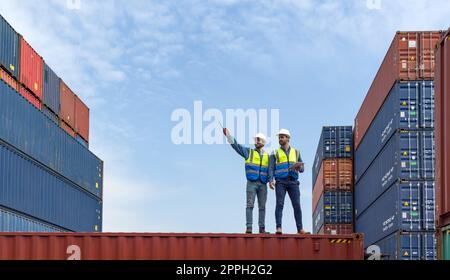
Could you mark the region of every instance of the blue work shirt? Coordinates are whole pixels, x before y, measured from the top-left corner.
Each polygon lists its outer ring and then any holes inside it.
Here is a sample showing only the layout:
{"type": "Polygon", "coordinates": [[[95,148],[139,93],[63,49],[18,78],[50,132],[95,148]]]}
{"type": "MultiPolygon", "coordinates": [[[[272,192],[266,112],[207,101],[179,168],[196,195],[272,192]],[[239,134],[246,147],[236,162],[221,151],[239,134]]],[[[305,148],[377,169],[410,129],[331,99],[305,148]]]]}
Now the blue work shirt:
{"type": "MultiPolygon", "coordinates": [[[[272,182],[274,178],[275,171],[276,165],[276,159],[275,154],[277,150],[270,155],[269,160],[269,171],[268,178],[269,182],[272,182]]],[[[277,179],[277,183],[286,184],[299,184],[298,175],[295,177],[289,176],[289,177],[281,179],[277,179]]],[[[281,148],[288,156],[290,153],[291,147],[289,147],[286,151],[282,146],[281,148]]],[[[299,172],[302,173],[304,172],[304,166],[302,166],[299,172]]],[[[299,154],[299,162],[303,162],[301,156],[301,154],[299,154]]]]}

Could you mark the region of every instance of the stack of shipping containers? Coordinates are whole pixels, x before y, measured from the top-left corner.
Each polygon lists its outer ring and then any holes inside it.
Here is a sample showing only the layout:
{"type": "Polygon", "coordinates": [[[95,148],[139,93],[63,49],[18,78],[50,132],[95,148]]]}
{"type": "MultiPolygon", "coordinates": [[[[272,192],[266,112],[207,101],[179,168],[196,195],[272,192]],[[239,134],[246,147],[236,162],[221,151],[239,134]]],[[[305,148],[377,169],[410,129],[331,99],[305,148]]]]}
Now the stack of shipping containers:
{"type": "Polygon", "coordinates": [[[353,139],[351,126],[328,126],[323,127],[317,150],[312,172],[313,176],[313,200],[312,204],[313,222],[313,232],[317,234],[348,234],[353,233],[353,149],[352,143],[353,139]]]}
{"type": "Polygon", "coordinates": [[[102,231],[102,202],[103,162],[88,150],[89,132],[89,110],[84,104],[51,69],[37,52],[1,16],[0,21],[0,195],[0,231],[68,231],[87,232],[102,231]]]}
{"type": "Polygon", "coordinates": [[[389,49],[361,107],[355,120],[354,142],[355,148],[354,169],[355,183],[355,230],[365,234],[365,247],[372,245],[380,246],[383,259],[436,259],[435,216],[435,190],[434,99],[435,47],[441,36],[441,32],[397,32],[389,49]]]}
{"type": "Polygon", "coordinates": [[[436,85],[436,204],[438,227],[439,244],[441,259],[450,260],[450,180],[449,182],[450,171],[450,95],[450,29],[442,39],[437,46],[435,87],[436,85]]]}

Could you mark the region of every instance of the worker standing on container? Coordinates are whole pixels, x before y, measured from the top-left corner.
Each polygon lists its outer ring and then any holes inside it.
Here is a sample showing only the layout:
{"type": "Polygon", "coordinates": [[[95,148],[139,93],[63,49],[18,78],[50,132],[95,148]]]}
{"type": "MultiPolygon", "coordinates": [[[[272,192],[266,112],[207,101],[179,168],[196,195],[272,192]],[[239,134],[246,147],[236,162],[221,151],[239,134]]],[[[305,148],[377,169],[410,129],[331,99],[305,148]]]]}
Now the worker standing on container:
{"type": "Polygon", "coordinates": [[[275,189],[276,197],[276,208],[275,212],[276,224],[276,234],[282,234],[282,216],[285,198],[287,192],[292,203],[297,229],[299,234],[303,234],[307,233],[303,229],[301,208],[300,203],[299,173],[304,172],[304,167],[299,150],[298,150],[290,146],[291,133],[287,129],[283,129],[278,133],[280,148],[272,153],[270,157],[269,172],[270,189],[275,189]]]}
{"type": "Polygon", "coordinates": [[[224,128],[223,130],[224,134],[234,150],[245,159],[245,168],[247,181],[246,194],[246,234],[251,234],[253,225],[253,209],[256,196],[258,200],[259,216],[259,233],[268,234],[265,230],[265,209],[267,198],[268,169],[269,165],[269,154],[263,150],[264,147],[267,141],[265,135],[259,132],[254,138],[255,144],[255,149],[245,147],[237,143],[236,139],[232,137],[228,129],[224,128]]]}

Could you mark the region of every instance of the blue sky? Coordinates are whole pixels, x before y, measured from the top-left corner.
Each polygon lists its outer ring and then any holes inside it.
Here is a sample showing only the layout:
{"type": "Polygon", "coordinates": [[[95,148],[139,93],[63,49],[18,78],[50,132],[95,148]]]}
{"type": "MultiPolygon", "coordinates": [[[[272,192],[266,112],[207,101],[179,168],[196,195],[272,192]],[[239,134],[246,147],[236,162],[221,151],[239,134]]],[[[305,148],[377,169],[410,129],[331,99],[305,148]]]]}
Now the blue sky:
{"type": "MultiPolygon", "coordinates": [[[[2,0],[0,4],[0,13],[23,35],[51,66],[91,108],[91,150],[105,161],[104,214],[104,231],[143,232],[242,232],[245,228],[245,179],[242,159],[227,145],[174,145],[171,140],[171,130],[177,124],[170,119],[174,110],[184,108],[193,113],[193,101],[202,101],[204,109],[280,109],[280,126],[290,129],[293,134],[292,144],[301,150],[307,170],[301,177],[301,198],[305,227],[311,231],[311,169],[321,128],[325,125],[351,125],[368,88],[396,31],[407,30],[445,29],[449,27],[448,14],[450,2],[442,0],[429,1],[421,0],[378,1],[382,4],[375,9],[364,0],[343,1],[281,0],[272,1],[228,0],[145,1],[135,0],[80,1],[79,9],[72,9],[67,0],[2,0]]],[[[290,200],[286,198],[284,226],[286,232],[295,232],[295,227],[290,200]]],[[[267,230],[274,232],[274,192],[269,192],[267,207],[267,230]]]]}

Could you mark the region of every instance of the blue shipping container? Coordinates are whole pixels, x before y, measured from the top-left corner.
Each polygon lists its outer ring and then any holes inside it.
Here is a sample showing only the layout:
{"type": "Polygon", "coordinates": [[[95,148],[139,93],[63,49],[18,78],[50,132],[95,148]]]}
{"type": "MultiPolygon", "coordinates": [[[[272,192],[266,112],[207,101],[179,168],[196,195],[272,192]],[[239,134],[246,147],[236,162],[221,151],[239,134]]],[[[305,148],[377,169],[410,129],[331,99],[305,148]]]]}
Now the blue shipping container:
{"type": "Polygon", "coordinates": [[[13,76],[17,78],[19,73],[19,36],[17,33],[1,15],[0,17],[0,64],[13,76]]]}
{"type": "Polygon", "coordinates": [[[423,154],[427,153],[427,149],[421,143],[423,132],[400,131],[393,136],[369,168],[355,185],[355,208],[358,211],[357,216],[359,215],[385,191],[398,180],[404,180],[408,181],[415,180],[434,180],[433,173],[428,171],[429,167],[432,163],[426,163],[427,159],[423,154]]]}
{"type": "Polygon", "coordinates": [[[380,249],[381,257],[382,260],[437,260],[437,242],[435,233],[431,232],[421,232],[407,233],[397,232],[374,244],[380,249]]]}
{"type": "Polygon", "coordinates": [[[85,232],[101,231],[102,221],[102,202],[96,197],[90,193],[59,175],[48,168],[22,153],[7,143],[0,141],[0,205],[17,211],[33,217],[72,231],[85,232]]]}
{"type": "Polygon", "coordinates": [[[324,224],[353,224],[353,193],[351,192],[330,191],[323,193],[314,212],[313,219],[313,227],[314,233],[317,233],[324,224]]]}
{"type": "Polygon", "coordinates": [[[351,126],[327,126],[322,128],[321,136],[319,142],[316,153],[315,158],[314,164],[312,169],[313,179],[313,187],[314,185],[323,160],[329,158],[353,158],[353,134],[351,126]]]}
{"type": "Polygon", "coordinates": [[[67,230],[63,229],[33,218],[23,214],[0,207],[0,232],[66,232],[67,230]]]}
{"type": "Polygon", "coordinates": [[[421,167],[423,171],[422,178],[430,179],[434,179],[435,177],[435,133],[432,129],[432,131],[421,131],[421,140],[420,142],[422,147],[421,149],[422,153],[422,165],[421,167]]]}
{"type": "Polygon", "coordinates": [[[85,141],[82,137],[77,134],[76,136],[76,140],[87,149],[89,148],[89,146],[88,142],[85,141]]]}
{"type": "Polygon", "coordinates": [[[92,153],[84,147],[40,111],[31,105],[11,88],[2,81],[0,81],[0,138],[9,143],[38,161],[49,167],[60,174],[99,197],[102,197],[103,175],[103,162],[92,153]]]}
{"type": "Polygon", "coordinates": [[[60,115],[60,79],[50,67],[45,63],[44,64],[43,87],[43,100],[44,104],[48,106],[56,115],[60,115]]]}
{"type": "MultiPolygon", "coordinates": [[[[434,205],[434,195],[430,194],[435,191],[433,181],[427,183],[420,181],[412,182],[397,182],[392,186],[364,212],[358,213],[355,224],[356,232],[364,233],[364,238],[367,245],[372,244],[399,230],[404,231],[413,231],[434,230],[435,218],[427,209],[426,204],[431,204],[430,199],[434,205]]],[[[358,199],[355,194],[355,199],[358,199]]]]}
{"type": "Polygon", "coordinates": [[[56,124],[58,125],[59,123],[59,117],[56,115],[50,110],[45,106],[42,106],[42,110],[43,114],[56,124]]]}
{"type": "Polygon", "coordinates": [[[405,130],[432,129],[434,126],[434,86],[433,81],[414,81],[412,82],[397,82],[391,91],[388,97],[373,121],[363,139],[355,152],[355,183],[359,180],[382,149],[394,134],[400,129],[405,130]]]}

